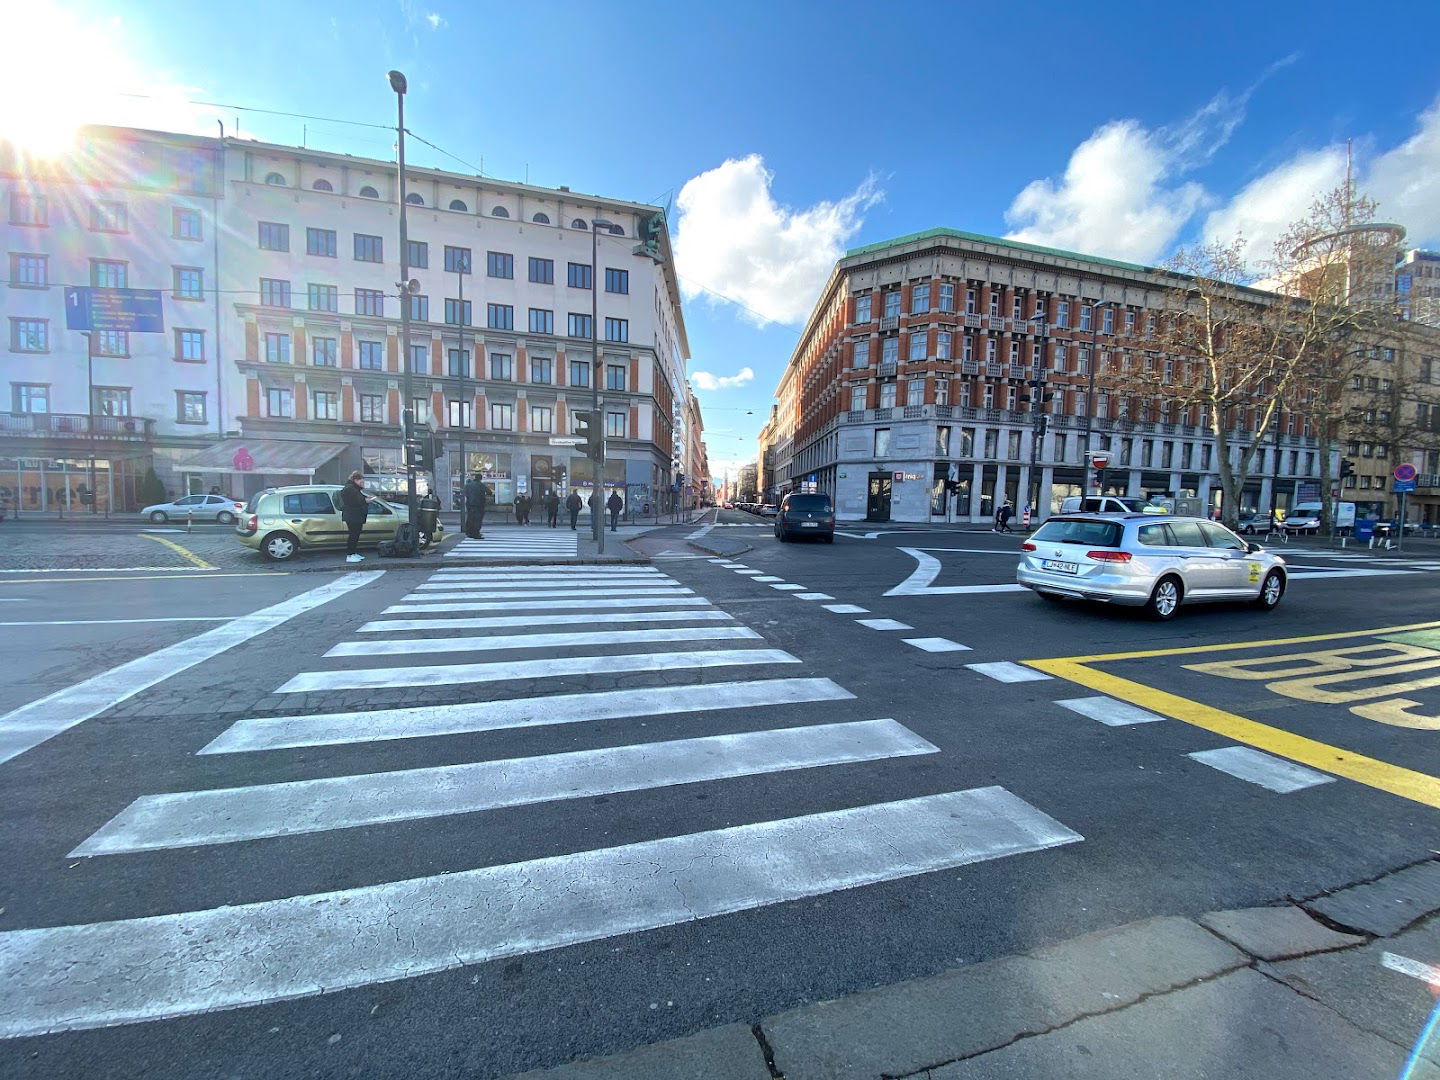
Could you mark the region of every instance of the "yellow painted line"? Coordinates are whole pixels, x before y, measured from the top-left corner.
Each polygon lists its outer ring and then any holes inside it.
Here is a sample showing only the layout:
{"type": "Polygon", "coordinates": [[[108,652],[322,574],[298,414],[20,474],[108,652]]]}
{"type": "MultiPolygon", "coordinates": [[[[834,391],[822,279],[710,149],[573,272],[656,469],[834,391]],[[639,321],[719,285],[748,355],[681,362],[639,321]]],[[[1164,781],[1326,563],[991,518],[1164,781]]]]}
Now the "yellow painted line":
{"type": "Polygon", "coordinates": [[[165,537],[152,534],[141,534],[144,538],[154,541],[171,549],[192,564],[203,570],[215,570],[219,568],[211,564],[181,545],[165,537]]]}
{"type": "Polygon", "coordinates": [[[1079,664],[1088,664],[1131,659],[1261,648],[1274,646],[1372,636],[1401,632],[1440,628],[1440,622],[1421,623],[1377,628],[1373,629],[1246,642],[1237,642],[1198,646],[1069,657],[1062,659],[1079,664]]]}
{"type": "Polygon", "coordinates": [[[188,581],[213,578],[249,576],[288,576],[289,572],[283,571],[262,571],[206,573],[181,572],[177,569],[164,574],[128,576],[96,576],[65,578],[45,578],[10,580],[0,580],[0,587],[24,584],[46,584],[103,581],[140,581],[159,580],[188,581]]]}

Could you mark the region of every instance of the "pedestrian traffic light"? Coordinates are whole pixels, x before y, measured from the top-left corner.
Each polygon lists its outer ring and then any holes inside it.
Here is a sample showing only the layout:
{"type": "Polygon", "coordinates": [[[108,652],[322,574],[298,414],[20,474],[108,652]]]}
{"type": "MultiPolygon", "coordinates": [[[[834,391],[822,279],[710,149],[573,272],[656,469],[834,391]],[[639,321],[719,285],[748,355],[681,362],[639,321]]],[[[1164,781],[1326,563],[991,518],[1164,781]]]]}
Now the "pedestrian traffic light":
{"type": "Polygon", "coordinates": [[[418,471],[428,471],[434,467],[435,437],[430,435],[418,433],[405,441],[406,462],[408,466],[418,471]]]}
{"type": "Polygon", "coordinates": [[[1355,474],[1354,462],[1349,459],[1341,458],[1340,463],[1339,477],[1342,481],[1347,478],[1355,474]]]}
{"type": "Polygon", "coordinates": [[[660,241],[661,233],[664,227],[664,213],[658,212],[641,220],[638,235],[641,242],[635,246],[633,254],[647,256],[657,262],[663,261],[660,252],[660,241]]]}
{"type": "Polygon", "coordinates": [[[603,463],[605,457],[604,440],[598,413],[587,411],[578,411],[574,414],[575,420],[575,433],[582,441],[580,448],[583,455],[593,461],[603,463]]]}

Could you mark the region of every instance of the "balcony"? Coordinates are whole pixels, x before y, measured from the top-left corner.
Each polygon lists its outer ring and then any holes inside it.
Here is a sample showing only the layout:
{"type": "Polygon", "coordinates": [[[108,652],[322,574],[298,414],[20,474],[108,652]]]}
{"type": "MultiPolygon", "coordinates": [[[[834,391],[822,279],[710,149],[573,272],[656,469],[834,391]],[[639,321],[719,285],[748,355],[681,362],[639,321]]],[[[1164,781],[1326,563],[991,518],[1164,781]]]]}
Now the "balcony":
{"type": "Polygon", "coordinates": [[[986,375],[998,378],[1004,377],[1006,367],[1003,363],[996,361],[990,361],[986,363],[986,375]]]}
{"type": "Polygon", "coordinates": [[[154,421],[146,418],[57,413],[0,413],[0,435],[36,438],[61,438],[124,441],[143,443],[152,437],[154,421]]]}
{"type": "Polygon", "coordinates": [[[892,377],[897,374],[898,364],[895,360],[879,363],[878,372],[879,377],[892,377]]]}
{"type": "Polygon", "coordinates": [[[986,317],[985,324],[987,329],[995,331],[1003,331],[1005,328],[1005,318],[994,316],[986,317]]]}
{"type": "Polygon", "coordinates": [[[951,419],[953,416],[953,407],[949,405],[936,405],[934,408],[935,416],[940,419],[951,419]]]}
{"type": "Polygon", "coordinates": [[[976,420],[979,416],[979,411],[975,407],[967,406],[961,406],[959,409],[959,418],[965,420],[976,420]]]}
{"type": "Polygon", "coordinates": [[[880,318],[880,331],[898,330],[899,320],[899,316],[888,316],[880,318]]]}
{"type": "Polygon", "coordinates": [[[1067,428],[1071,426],[1072,421],[1072,417],[1067,414],[1056,414],[1051,417],[1051,423],[1058,428],[1067,428]]]}
{"type": "Polygon", "coordinates": [[[919,419],[925,417],[927,413],[926,407],[921,405],[913,406],[908,405],[903,408],[902,418],[907,419],[919,419]]]}
{"type": "Polygon", "coordinates": [[[980,328],[982,324],[981,316],[977,313],[966,313],[964,317],[965,326],[971,328],[980,328]]]}
{"type": "Polygon", "coordinates": [[[889,407],[884,407],[873,410],[873,419],[876,421],[887,421],[891,419],[893,409],[889,407]]]}
{"type": "Polygon", "coordinates": [[[847,411],[847,422],[856,423],[865,421],[865,410],[862,409],[858,410],[852,409],[847,411]]]}
{"type": "Polygon", "coordinates": [[[1025,379],[1028,373],[1024,365],[1011,363],[1008,369],[1008,377],[1012,379],[1025,379]]]}
{"type": "Polygon", "coordinates": [[[978,361],[968,360],[961,362],[960,367],[962,375],[978,375],[980,370],[980,366],[978,361]]]}

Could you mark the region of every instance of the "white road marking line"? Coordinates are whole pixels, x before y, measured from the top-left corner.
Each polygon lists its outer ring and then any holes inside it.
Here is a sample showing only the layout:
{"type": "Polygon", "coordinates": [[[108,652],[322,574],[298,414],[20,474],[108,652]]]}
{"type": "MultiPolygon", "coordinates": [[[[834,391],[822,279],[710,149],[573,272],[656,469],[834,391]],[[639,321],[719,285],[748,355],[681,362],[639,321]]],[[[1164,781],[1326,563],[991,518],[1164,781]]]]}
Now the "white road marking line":
{"type": "Polygon", "coordinates": [[[682,607],[711,607],[710,602],[704,598],[691,596],[687,597],[645,597],[620,599],[580,597],[564,600],[516,600],[480,602],[402,603],[385,608],[382,614],[512,610],[523,609],[600,609],[682,607]]]}
{"type": "Polygon", "coordinates": [[[439,600],[482,600],[550,598],[571,597],[579,595],[591,597],[631,597],[642,598],[672,596],[691,594],[691,589],[670,585],[660,586],[636,586],[575,589],[502,590],[482,589],[475,590],[459,589],[452,591],[432,593],[412,593],[403,598],[403,602],[439,600]]]}
{"type": "Polygon", "coordinates": [[[100,567],[66,568],[0,569],[0,574],[49,574],[72,573],[110,573],[167,571],[186,572],[198,571],[206,568],[195,566],[171,566],[100,567]]]}
{"type": "Polygon", "coordinates": [[[994,662],[964,665],[968,669],[1003,683],[1014,683],[1046,680],[1053,677],[1039,671],[1010,662],[994,662]]]}
{"type": "Polygon", "coordinates": [[[673,716],[678,720],[691,713],[795,703],[849,700],[855,695],[827,678],[793,678],[654,687],[611,691],[524,697],[478,702],[319,714],[246,718],[235,723],[197,753],[216,754],[407,739],[632,717],[673,716]]]}
{"type": "Polygon", "coordinates": [[[1024,587],[1017,584],[1000,584],[938,587],[931,584],[942,570],[940,561],[924,552],[930,550],[977,552],[989,554],[1007,554],[1018,561],[1018,552],[995,551],[988,549],[944,548],[923,549],[902,547],[896,549],[916,559],[918,565],[916,570],[901,583],[882,595],[888,596],[911,595],[933,596],[948,595],[969,595],[991,593],[1023,591],[1024,587]]]}
{"type": "Polygon", "coordinates": [[[244,616],[182,616],[180,617],[166,617],[122,619],[64,620],[32,621],[18,621],[0,622],[0,626],[39,626],[100,625],[179,622],[223,622],[244,616]]]}
{"type": "Polygon", "coordinates": [[[1190,753],[1188,757],[1207,766],[1278,793],[1287,793],[1334,781],[1334,777],[1299,765],[1246,746],[1232,746],[1213,750],[1190,753]]]}
{"type": "Polygon", "coordinates": [[[632,576],[660,575],[661,571],[653,566],[641,565],[546,565],[494,567],[439,567],[431,576],[431,580],[458,578],[480,578],[487,579],[532,576],[594,576],[599,575],[632,576]]]}
{"type": "Polygon", "coordinates": [[[839,614],[863,614],[868,613],[869,609],[854,604],[839,603],[835,604],[823,604],[824,609],[839,614]]]}
{"type": "Polygon", "coordinates": [[[1432,987],[1440,987],[1440,968],[1402,955],[1384,951],[1381,956],[1381,966],[1393,971],[1421,980],[1432,987]]]}
{"type": "Polygon", "coordinates": [[[1054,701],[1057,705],[1108,726],[1122,726],[1161,721],[1163,717],[1126,702],[1104,695],[1054,701]]]}
{"type": "Polygon", "coordinates": [[[694,611],[627,612],[507,616],[462,618],[376,620],[360,626],[356,632],[438,631],[477,629],[529,628],[539,626],[607,624],[655,622],[685,622],[705,620],[728,621],[734,618],[726,612],[717,610],[694,611]]]}
{"type": "Polygon", "coordinates": [[[353,572],[282,602],[225,623],[196,636],[155,651],[22,706],[0,718],[0,763],[6,762],[58,734],[126,700],[132,696],[317,607],[379,578],[384,571],[353,572]]]}
{"type": "Polygon", "coordinates": [[[498,808],[939,752],[938,748],[890,718],[728,734],[516,758],[241,787],[144,796],[129,805],[71,852],[72,857],[209,845],[335,830],[381,823],[477,812],[498,808]]]}
{"type": "Polygon", "coordinates": [[[808,601],[831,600],[835,599],[832,595],[821,592],[800,592],[794,594],[795,598],[808,601]]]}
{"type": "Polygon", "coordinates": [[[854,620],[860,625],[878,631],[913,630],[913,626],[891,619],[881,618],[879,619],[860,619],[854,620]]]}
{"type": "Polygon", "coordinates": [[[1083,837],[1002,788],[990,786],[346,890],[105,923],[16,930],[0,934],[0,978],[10,1002],[0,1016],[0,1037],[11,1038],[183,1016],[306,997],[651,929],[1079,842],[1083,837]]]}
{"type": "Polygon", "coordinates": [[[649,576],[635,579],[599,578],[574,578],[458,581],[454,580],[425,582],[414,586],[415,592],[458,591],[469,591],[481,589],[525,589],[548,588],[585,589],[600,587],[662,588],[678,585],[672,578],[649,576]]]}
{"type": "Polygon", "coordinates": [[[786,583],[770,584],[771,588],[776,590],[793,592],[798,591],[803,591],[806,587],[802,585],[786,583]]]}
{"type": "Polygon", "coordinates": [[[751,569],[740,569],[736,570],[737,574],[758,579],[758,577],[765,572],[761,570],[751,569]]]}
{"type": "Polygon", "coordinates": [[[299,673],[277,689],[276,693],[295,693],[349,689],[366,689],[423,685],[449,685],[582,675],[601,675],[645,671],[664,671],[775,663],[801,663],[799,659],[779,649],[736,649],[701,652],[672,652],[570,657],[451,665],[422,665],[388,668],[358,669],[299,673]]]}
{"type": "Polygon", "coordinates": [[[758,576],[753,578],[754,581],[768,583],[775,582],[779,582],[783,580],[781,577],[775,576],[758,576]]]}
{"type": "Polygon", "coordinates": [[[674,560],[695,560],[706,559],[704,555],[688,554],[682,552],[666,551],[662,551],[650,557],[654,559],[660,559],[669,561],[674,560]]]}
{"type": "Polygon", "coordinates": [[[927,652],[936,653],[962,651],[971,651],[969,647],[942,637],[930,637],[926,638],[919,638],[901,639],[907,644],[927,652]]]}
{"type": "Polygon", "coordinates": [[[325,657],[373,655],[421,655],[446,652],[476,652],[515,649],[548,648],[570,648],[582,646],[643,644],[655,642],[758,639],[762,636],[752,629],[738,626],[720,627],[675,627],[633,630],[545,633],[510,635],[375,640],[339,643],[325,653],[325,657]]]}
{"type": "Polygon", "coordinates": [[[725,568],[734,570],[737,569],[747,569],[746,565],[732,562],[722,562],[718,564],[725,568]]]}
{"type": "Polygon", "coordinates": [[[591,571],[584,574],[568,573],[552,573],[529,570],[521,572],[509,572],[500,568],[493,572],[436,574],[430,577],[427,583],[438,584],[480,584],[492,582],[565,582],[597,579],[615,582],[637,582],[671,580],[657,569],[648,568],[642,572],[611,573],[591,571]]]}

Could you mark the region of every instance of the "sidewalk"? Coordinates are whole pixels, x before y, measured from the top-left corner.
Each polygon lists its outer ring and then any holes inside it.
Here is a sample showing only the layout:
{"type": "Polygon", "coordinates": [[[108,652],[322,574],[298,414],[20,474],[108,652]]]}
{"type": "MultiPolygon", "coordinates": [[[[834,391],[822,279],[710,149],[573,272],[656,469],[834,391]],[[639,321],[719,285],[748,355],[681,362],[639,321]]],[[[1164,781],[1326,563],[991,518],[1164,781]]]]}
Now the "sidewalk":
{"type": "Polygon", "coordinates": [[[584,519],[573,534],[565,525],[552,530],[545,526],[487,525],[481,541],[468,541],[461,532],[447,529],[444,538],[437,547],[411,558],[382,558],[374,550],[362,551],[364,562],[346,563],[342,553],[333,559],[318,558],[284,565],[291,572],[332,572],[336,571],[426,569],[485,566],[648,564],[650,558],[634,550],[625,541],[655,530],[655,526],[622,526],[617,532],[606,529],[604,555],[600,551],[584,519]],[[576,538],[576,554],[557,555],[539,550],[533,555],[521,552],[513,554],[516,539],[534,539],[538,544],[556,536],[576,538]],[[462,542],[483,552],[485,545],[492,542],[507,551],[503,556],[452,554],[462,542]]]}
{"type": "MultiPolygon", "coordinates": [[[[1436,990],[1424,980],[1440,978],[1440,903],[1440,862],[1430,859],[1298,904],[1147,919],[1040,949],[766,1017],[753,1024],[737,1023],[608,1057],[525,1074],[524,1080],[852,1080],[913,1077],[931,1080],[1229,1080],[1234,1077],[1261,1080],[1394,1080],[1436,1005],[1436,990]]],[[[1440,1080],[1440,1046],[1431,1040],[1409,1078],[1440,1080]]]]}

